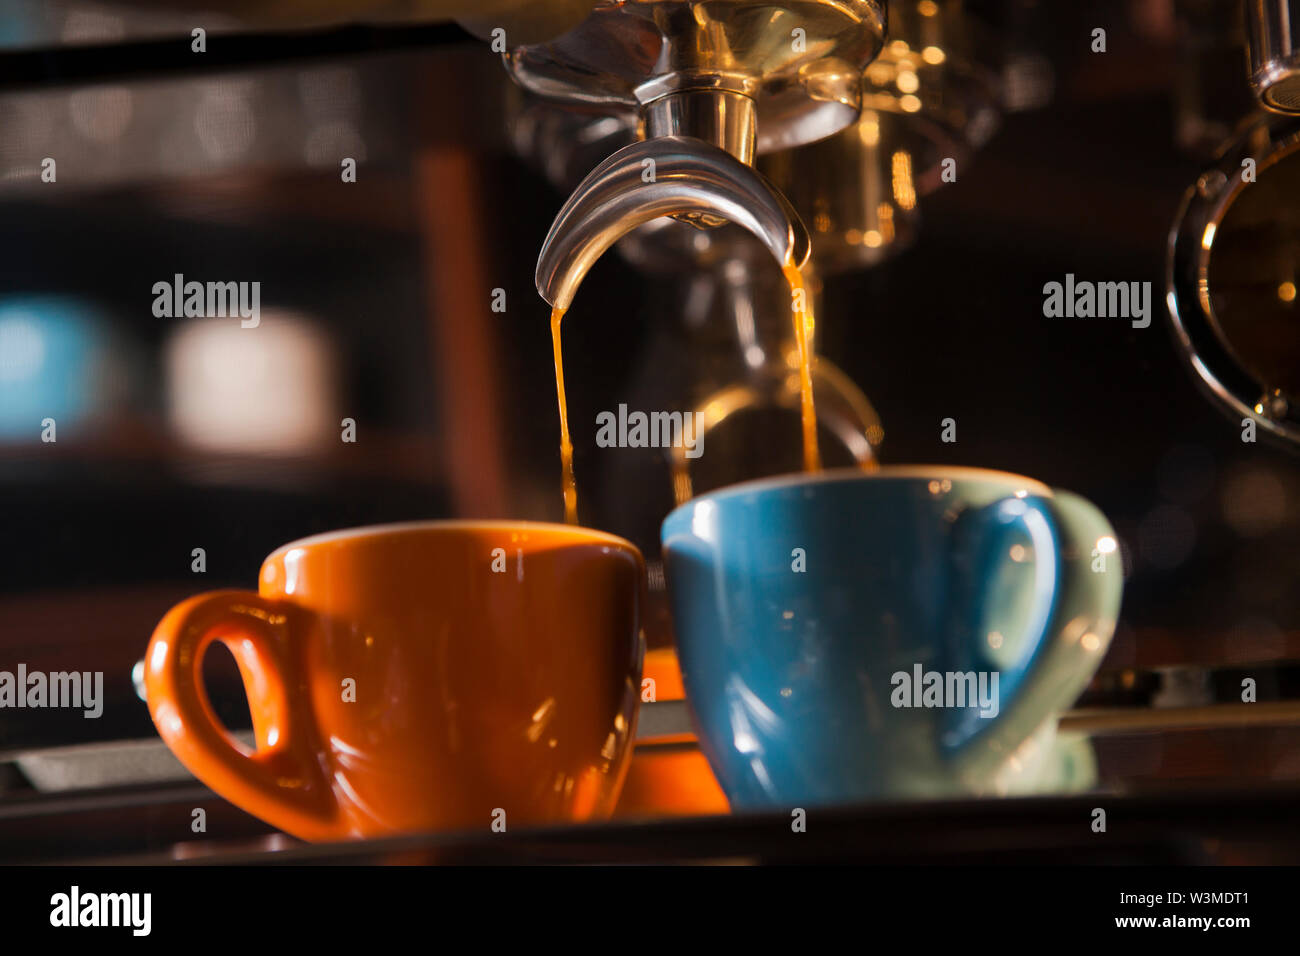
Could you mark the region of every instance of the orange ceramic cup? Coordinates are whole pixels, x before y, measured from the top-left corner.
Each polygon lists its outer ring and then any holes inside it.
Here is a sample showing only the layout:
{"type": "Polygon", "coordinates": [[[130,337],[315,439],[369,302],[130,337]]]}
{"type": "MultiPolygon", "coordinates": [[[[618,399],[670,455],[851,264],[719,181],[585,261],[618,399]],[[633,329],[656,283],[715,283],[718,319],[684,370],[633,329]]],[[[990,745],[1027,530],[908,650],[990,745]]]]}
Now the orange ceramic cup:
{"type": "Polygon", "coordinates": [[[262,565],[258,593],[220,590],[192,598],[173,608],[157,626],[146,655],[145,682],[150,713],[163,739],[186,767],[228,800],[291,834],[312,841],[438,829],[469,829],[580,821],[608,817],[618,797],[634,735],[642,661],[643,561],[636,547],[621,538],[584,528],[536,523],[428,522],[355,529],[308,538],[279,548],[262,565]],[[203,654],[212,641],[223,641],[239,663],[252,713],[257,750],[248,753],[219,725],[200,676],[203,654]]]}

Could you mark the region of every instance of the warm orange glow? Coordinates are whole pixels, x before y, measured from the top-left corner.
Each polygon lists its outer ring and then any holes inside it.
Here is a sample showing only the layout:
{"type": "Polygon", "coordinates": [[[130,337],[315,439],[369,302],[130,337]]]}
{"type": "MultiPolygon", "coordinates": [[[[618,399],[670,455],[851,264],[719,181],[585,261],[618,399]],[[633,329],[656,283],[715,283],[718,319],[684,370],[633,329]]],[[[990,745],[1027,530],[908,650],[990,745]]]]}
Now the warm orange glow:
{"type": "Polygon", "coordinates": [[[893,210],[892,205],[887,202],[881,202],[877,208],[877,217],[879,221],[881,237],[886,242],[892,242],[895,237],[893,210]]]}
{"type": "Polygon", "coordinates": [[[572,793],[571,811],[575,820],[584,821],[599,816],[598,811],[602,796],[602,792],[605,788],[604,774],[596,767],[587,767],[579,775],[572,793]]]}
{"type": "Polygon", "coordinates": [[[878,115],[871,111],[864,111],[858,125],[858,133],[860,142],[867,147],[874,147],[878,145],[880,132],[878,115]]]}
{"type": "Polygon", "coordinates": [[[685,696],[677,655],[673,648],[659,648],[647,651],[644,659],[643,678],[654,680],[655,702],[667,701],[682,700],[685,696]]]}
{"type": "Polygon", "coordinates": [[[894,153],[891,160],[892,183],[893,195],[899,207],[905,210],[911,210],[916,205],[916,196],[910,154],[906,151],[901,150],[894,153]]]}
{"type": "Polygon", "coordinates": [[[730,807],[706,759],[695,744],[666,747],[644,746],[635,749],[621,795],[613,814],[615,818],[686,816],[729,813],[730,807]]]}

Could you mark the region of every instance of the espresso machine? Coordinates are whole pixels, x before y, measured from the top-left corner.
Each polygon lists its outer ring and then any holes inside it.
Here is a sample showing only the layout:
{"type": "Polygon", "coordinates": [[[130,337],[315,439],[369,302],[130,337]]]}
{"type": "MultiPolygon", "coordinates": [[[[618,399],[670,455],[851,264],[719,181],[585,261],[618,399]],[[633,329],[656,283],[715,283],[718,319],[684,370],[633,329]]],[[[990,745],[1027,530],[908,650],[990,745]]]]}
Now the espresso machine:
{"type": "MultiPolygon", "coordinates": [[[[0,862],[961,862],[1015,859],[1114,862],[1293,862],[1300,745],[1296,336],[1296,226],[1290,174],[1299,137],[1291,2],[1109,0],[1084,6],[1009,0],[368,0],[85,3],[16,3],[0,37],[0,190],[7,260],[0,264],[0,474],[11,546],[0,568],[0,667],[103,672],[104,717],[0,708],[0,862]],[[406,834],[385,840],[311,846],[209,790],[164,745],[147,710],[145,642],[167,610],[200,590],[247,587],[262,558],[288,541],[411,519],[558,522],[563,512],[550,310],[560,311],[581,525],[631,541],[645,558],[644,685],[626,777],[611,820],[553,832],[406,834]],[[1099,668],[1076,701],[1023,743],[986,798],[841,807],[791,844],[787,818],[735,812],[701,747],[680,670],[659,529],[667,514],[721,488],[801,470],[799,352],[785,267],[797,268],[817,322],[808,335],[822,465],[840,475],[919,466],[997,469],[1084,493],[1112,522],[1105,550],[1126,594],[1110,646],[1089,631],[1099,668]],[[152,287],[192,279],[261,281],[261,329],[255,338],[224,317],[156,314],[152,287]],[[1066,277],[1152,284],[1150,324],[1047,316],[1043,288],[1066,277]],[[695,415],[708,449],[600,446],[590,423],[619,406],[695,415]],[[1129,829],[1113,844],[1075,823],[1103,805],[1129,829]],[[57,418],[58,442],[42,442],[30,424],[57,418]]],[[[218,652],[203,665],[211,712],[246,749],[256,730],[238,658],[218,652]]],[[[543,701],[525,734],[554,716],[543,701]]]]}

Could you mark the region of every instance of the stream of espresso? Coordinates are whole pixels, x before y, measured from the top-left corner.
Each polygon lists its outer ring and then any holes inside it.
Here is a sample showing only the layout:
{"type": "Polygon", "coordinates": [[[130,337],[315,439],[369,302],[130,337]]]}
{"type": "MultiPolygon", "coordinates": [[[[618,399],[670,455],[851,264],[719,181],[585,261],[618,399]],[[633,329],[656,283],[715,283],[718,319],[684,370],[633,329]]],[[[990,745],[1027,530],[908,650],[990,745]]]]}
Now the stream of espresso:
{"type": "Polygon", "coordinates": [[[577,493],[573,467],[573,449],[570,436],[567,412],[567,403],[564,382],[561,337],[561,325],[566,309],[552,308],[551,328],[561,433],[562,489],[565,506],[565,519],[568,524],[578,525],[577,508],[577,493]]]}
{"type": "MultiPolygon", "coordinates": [[[[815,320],[801,271],[792,261],[787,261],[782,270],[791,289],[793,322],[799,361],[804,470],[812,473],[821,469],[812,378],[812,337],[815,320]]],[[[557,393],[561,430],[562,491],[565,505],[565,521],[570,524],[578,525],[577,506],[577,492],[573,466],[573,449],[569,429],[562,357],[561,326],[566,309],[552,308],[551,329],[557,393]]]]}
{"type": "Polygon", "coordinates": [[[783,266],[783,271],[791,290],[793,323],[798,352],[801,396],[801,415],[803,438],[804,470],[811,473],[822,469],[818,444],[817,425],[812,378],[812,339],[815,319],[800,269],[792,260],[788,260],[783,266]]]}

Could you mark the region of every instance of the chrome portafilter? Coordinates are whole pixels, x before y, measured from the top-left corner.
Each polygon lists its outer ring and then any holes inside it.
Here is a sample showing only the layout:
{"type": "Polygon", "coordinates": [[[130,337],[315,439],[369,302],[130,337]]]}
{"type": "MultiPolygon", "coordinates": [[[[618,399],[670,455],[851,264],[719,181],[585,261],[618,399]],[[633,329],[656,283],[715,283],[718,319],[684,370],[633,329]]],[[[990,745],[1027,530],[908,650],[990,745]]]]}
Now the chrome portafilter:
{"type": "MultiPolygon", "coordinates": [[[[875,265],[906,247],[919,229],[920,201],[957,173],[996,129],[1003,95],[986,43],[987,28],[956,0],[893,1],[888,4],[889,39],[860,76],[862,113],[849,127],[807,146],[771,151],[762,123],[776,121],[757,104],[754,164],[800,213],[814,237],[812,270],[822,277],[875,265]]],[[[587,105],[601,112],[566,110],[563,103],[530,96],[517,109],[514,126],[516,150],[542,167],[553,184],[569,190],[583,173],[618,148],[673,125],[656,119],[657,112],[668,113],[672,97],[643,109],[598,100],[587,105]]],[[[665,218],[645,224],[619,244],[619,252],[641,271],[668,275],[717,267],[744,254],[745,237],[733,229],[700,231],[665,218]]],[[[691,117],[683,115],[672,120],[686,134],[711,140],[745,161],[749,150],[728,147],[724,123],[706,123],[708,110],[691,117]]]]}
{"type": "Polygon", "coordinates": [[[539,259],[538,289],[555,308],[567,307],[573,284],[556,276],[582,275],[613,241],[637,226],[667,216],[704,228],[732,222],[756,234],[785,265],[793,253],[799,266],[807,257],[806,233],[799,227],[803,250],[792,248],[788,223],[798,221],[791,207],[760,175],[744,171],[759,154],[815,142],[854,123],[861,107],[861,75],[883,46],[887,19],[885,0],[601,0],[578,26],[547,42],[515,46],[504,54],[505,65],[518,86],[531,94],[591,114],[634,116],[635,133],[646,141],[640,152],[616,152],[583,181],[558,217],[539,259]]]}
{"type": "Polygon", "coordinates": [[[845,128],[857,118],[861,103],[860,76],[883,45],[887,15],[883,0],[602,0],[579,25],[548,42],[514,46],[504,54],[506,67],[520,87],[540,97],[590,112],[632,112],[638,116],[645,138],[685,135],[711,142],[748,164],[756,155],[813,142],[845,128]]]}

